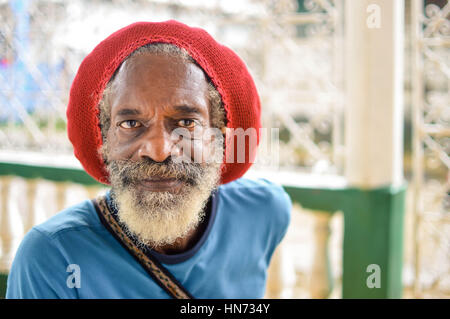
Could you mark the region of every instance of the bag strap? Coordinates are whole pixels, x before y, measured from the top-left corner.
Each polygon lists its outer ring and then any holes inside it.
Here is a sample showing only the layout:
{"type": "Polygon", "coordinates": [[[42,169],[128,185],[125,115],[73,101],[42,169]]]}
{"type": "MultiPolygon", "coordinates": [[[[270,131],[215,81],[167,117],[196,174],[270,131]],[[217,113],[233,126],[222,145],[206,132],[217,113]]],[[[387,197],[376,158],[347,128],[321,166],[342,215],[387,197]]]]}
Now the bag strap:
{"type": "Polygon", "coordinates": [[[176,299],[195,299],[181,284],[155,257],[146,254],[130,239],[112,214],[104,196],[100,196],[92,201],[99,217],[108,230],[120,243],[139,263],[161,288],[162,288],[172,297],[176,299]]]}

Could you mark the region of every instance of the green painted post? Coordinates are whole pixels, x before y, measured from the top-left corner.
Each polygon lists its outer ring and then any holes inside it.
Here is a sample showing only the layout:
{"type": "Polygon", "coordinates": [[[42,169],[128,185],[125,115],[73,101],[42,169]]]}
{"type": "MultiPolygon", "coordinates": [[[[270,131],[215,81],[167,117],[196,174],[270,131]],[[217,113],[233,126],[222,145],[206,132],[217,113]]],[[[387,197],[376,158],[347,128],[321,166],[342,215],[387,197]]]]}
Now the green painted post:
{"type": "Polygon", "coordinates": [[[389,187],[373,190],[353,190],[353,194],[349,194],[344,213],[343,270],[343,298],[402,298],[403,239],[403,226],[406,186],[396,188],[389,187]],[[379,265],[379,272],[375,269],[370,269],[369,265],[379,265]],[[379,278],[379,287],[376,285],[379,278]]]}
{"type": "Polygon", "coordinates": [[[403,174],[403,105],[404,19],[404,1],[368,0],[359,1],[345,1],[345,62],[346,66],[345,79],[345,143],[346,149],[345,164],[345,176],[348,183],[353,189],[344,206],[343,298],[402,298],[403,223],[405,200],[405,188],[403,174]],[[371,287],[370,282],[376,283],[379,275],[379,286],[371,287]]]}

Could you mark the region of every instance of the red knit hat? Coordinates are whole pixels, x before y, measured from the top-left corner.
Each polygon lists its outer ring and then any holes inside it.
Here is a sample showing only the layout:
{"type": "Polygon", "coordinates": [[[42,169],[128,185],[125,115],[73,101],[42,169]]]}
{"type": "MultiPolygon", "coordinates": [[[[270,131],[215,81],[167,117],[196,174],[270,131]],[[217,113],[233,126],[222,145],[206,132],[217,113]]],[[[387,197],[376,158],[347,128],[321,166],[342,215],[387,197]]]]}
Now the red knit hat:
{"type": "MultiPolygon", "coordinates": [[[[121,29],[111,35],[95,47],[93,51],[83,60],[72,84],[67,112],[68,124],[68,136],[74,147],[74,153],[86,171],[99,182],[109,185],[109,175],[98,151],[102,144],[102,137],[98,117],[99,110],[98,105],[106,85],[123,60],[138,48],[149,43],[160,42],[169,43],[185,49],[202,68],[214,84],[221,96],[226,114],[228,128],[256,129],[259,144],[260,112],[260,100],[254,82],[243,61],[230,49],[218,43],[203,29],[191,27],[173,20],[169,21],[156,23],[146,22],[138,22],[121,29]]],[[[252,147],[245,139],[245,160],[242,164],[237,161],[237,149],[238,143],[234,143],[234,162],[222,164],[221,184],[228,183],[242,176],[249,168],[254,160],[256,153],[256,146],[252,147]]],[[[227,136],[225,144],[225,157],[232,150],[227,136]]]]}

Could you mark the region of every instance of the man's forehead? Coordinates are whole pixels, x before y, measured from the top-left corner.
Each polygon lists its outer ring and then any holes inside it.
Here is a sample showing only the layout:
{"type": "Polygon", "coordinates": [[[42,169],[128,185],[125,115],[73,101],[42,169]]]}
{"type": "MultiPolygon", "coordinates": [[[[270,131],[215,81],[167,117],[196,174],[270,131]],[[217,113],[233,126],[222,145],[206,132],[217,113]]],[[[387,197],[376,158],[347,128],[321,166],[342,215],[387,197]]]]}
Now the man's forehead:
{"type": "Polygon", "coordinates": [[[208,84],[205,76],[202,70],[196,65],[182,58],[175,56],[151,53],[145,53],[130,57],[122,65],[113,81],[111,89],[111,98],[110,102],[113,109],[114,115],[120,108],[132,106],[143,107],[146,109],[149,106],[177,106],[182,105],[195,106],[201,108],[205,113],[209,106],[208,89],[208,84]]]}
{"type": "Polygon", "coordinates": [[[143,83],[150,84],[154,86],[176,86],[174,87],[184,86],[188,83],[199,87],[206,87],[207,83],[205,75],[202,69],[193,63],[181,57],[166,54],[149,52],[136,55],[129,58],[122,64],[115,78],[114,82],[130,85],[138,85],[143,83]]]}

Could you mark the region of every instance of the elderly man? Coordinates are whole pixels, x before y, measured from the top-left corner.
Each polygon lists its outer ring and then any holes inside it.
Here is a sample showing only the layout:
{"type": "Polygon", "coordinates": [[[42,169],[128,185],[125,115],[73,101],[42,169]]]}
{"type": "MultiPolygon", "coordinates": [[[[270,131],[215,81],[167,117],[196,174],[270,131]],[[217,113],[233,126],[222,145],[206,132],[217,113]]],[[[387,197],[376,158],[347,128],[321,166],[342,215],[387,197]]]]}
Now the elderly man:
{"type": "Polygon", "coordinates": [[[90,175],[112,188],[104,196],[67,208],[44,223],[33,228],[21,243],[8,278],[7,298],[260,298],[264,296],[267,270],[272,254],[286,232],[289,223],[291,202],[282,188],[267,181],[241,178],[253,161],[259,139],[260,117],[260,103],[253,81],[244,64],[231,50],[219,44],[202,29],[192,28],[175,21],[157,23],[135,23],[116,32],[100,43],[83,61],[73,82],[68,109],[68,132],[76,156],[90,175]],[[258,132],[241,138],[231,132],[258,132]],[[245,154],[239,161],[239,153],[245,154]]]}

